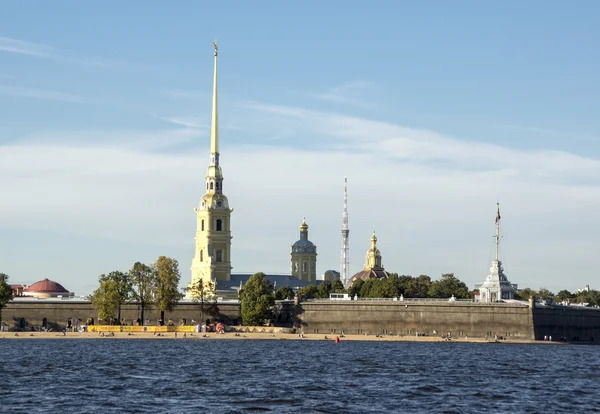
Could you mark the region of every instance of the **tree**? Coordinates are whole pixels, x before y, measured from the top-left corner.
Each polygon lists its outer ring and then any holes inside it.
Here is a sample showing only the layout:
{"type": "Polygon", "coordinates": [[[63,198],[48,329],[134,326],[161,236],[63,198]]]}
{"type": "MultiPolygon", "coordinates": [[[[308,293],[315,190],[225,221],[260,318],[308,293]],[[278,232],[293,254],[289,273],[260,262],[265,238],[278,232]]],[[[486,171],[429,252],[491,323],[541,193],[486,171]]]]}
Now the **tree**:
{"type": "Polygon", "coordinates": [[[293,289],[288,286],[282,286],[277,290],[276,295],[276,299],[279,300],[289,300],[294,299],[295,294],[293,290],[293,289]]]}
{"type": "Polygon", "coordinates": [[[317,289],[316,298],[323,299],[329,298],[330,292],[331,292],[331,288],[328,282],[324,280],[318,285],[317,289]]]}
{"type": "Polygon", "coordinates": [[[344,286],[339,277],[338,277],[334,279],[331,284],[331,293],[344,293],[345,291],[344,286]]]}
{"type": "Polygon", "coordinates": [[[466,299],[470,298],[470,293],[468,288],[465,283],[456,278],[453,273],[449,273],[442,275],[440,280],[434,281],[431,285],[429,292],[430,297],[437,298],[448,298],[452,296],[459,299],[466,299]]]}
{"type": "Polygon", "coordinates": [[[556,295],[556,299],[561,302],[568,300],[574,297],[574,295],[570,292],[567,290],[560,290],[556,295]]]}
{"type": "Polygon", "coordinates": [[[242,320],[244,325],[263,325],[265,321],[270,319],[272,315],[272,309],[275,303],[273,292],[273,286],[267,279],[264,273],[260,272],[251,276],[243,287],[240,292],[241,306],[241,312],[242,320]]]}
{"type": "Polygon", "coordinates": [[[426,275],[421,275],[416,278],[412,278],[406,287],[405,296],[411,298],[425,298],[429,297],[429,289],[432,283],[430,277],[426,275]]]}
{"type": "Polygon", "coordinates": [[[347,291],[350,297],[354,298],[356,296],[360,296],[360,292],[364,283],[364,280],[360,279],[356,279],[348,289],[347,291]]]}
{"type": "Polygon", "coordinates": [[[2,310],[6,305],[12,298],[12,289],[8,283],[7,284],[9,276],[3,273],[0,273],[0,327],[2,322],[2,310]]]}
{"type": "Polygon", "coordinates": [[[219,310],[217,303],[217,297],[215,294],[215,288],[214,283],[210,281],[204,282],[204,279],[198,279],[196,282],[191,284],[186,290],[188,290],[193,301],[196,305],[200,312],[200,322],[205,323],[205,315],[214,316],[218,316],[219,310]]]}
{"type": "Polygon", "coordinates": [[[113,319],[119,307],[119,297],[118,284],[115,280],[109,279],[105,279],[100,282],[99,288],[95,290],[90,298],[91,303],[98,310],[98,319],[102,319],[104,321],[109,321],[113,319]]]}
{"type": "Polygon", "coordinates": [[[535,291],[530,288],[524,288],[520,290],[515,294],[515,299],[525,300],[529,300],[530,296],[534,296],[534,297],[538,295],[536,291],[535,291]]]}
{"type": "Polygon", "coordinates": [[[126,304],[131,300],[133,293],[132,288],[131,279],[129,274],[118,271],[113,271],[106,275],[104,274],[100,275],[99,279],[100,285],[104,281],[112,280],[116,283],[117,297],[117,310],[119,325],[121,322],[121,307],[126,304]]]}
{"type": "Polygon", "coordinates": [[[179,282],[181,277],[178,266],[178,260],[164,256],[159,256],[153,266],[153,270],[155,275],[155,290],[154,295],[157,307],[161,312],[161,320],[164,320],[165,311],[171,312],[184,295],[178,290],[179,282]]]}
{"type": "Polygon", "coordinates": [[[554,296],[554,294],[547,289],[542,287],[538,292],[538,297],[545,300],[552,299],[554,296]]]}
{"type": "Polygon", "coordinates": [[[317,297],[318,293],[318,289],[316,285],[308,285],[303,287],[298,290],[298,295],[300,300],[307,299],[314,299],[317,297]]]}
{"type": "Polygon", "coordinates": [[[140,262],[136,262],[133,266],[129,273],[131,278],[131,282],[133,287],[133,297],[139,304],[141,312],[140,318],[142,326],[145,322],[144,315],[146,309],[150,309],[154,302],[153,294],[154,290],[155,274],[152,268],[140,262]]]}

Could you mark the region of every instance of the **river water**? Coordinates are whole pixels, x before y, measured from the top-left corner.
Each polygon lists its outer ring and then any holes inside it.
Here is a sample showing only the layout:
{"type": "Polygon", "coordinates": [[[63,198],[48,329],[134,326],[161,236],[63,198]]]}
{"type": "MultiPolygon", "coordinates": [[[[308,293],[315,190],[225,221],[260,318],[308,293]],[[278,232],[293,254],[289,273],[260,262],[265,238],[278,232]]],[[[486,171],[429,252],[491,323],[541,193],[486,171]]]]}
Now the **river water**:
{"type": "Polygon", "coordinates": [[[378,413],[385,412],[436,413],[523,412],[527,413],[562,412],[600,412],[600,346],[384,342],[342,342],[337,345],[334,341],[177,339],[155,340],[107,338],[103,339],[45,340],[0,340],[0,412],[13,413],[140,413],[265,412],[378,413]]]}

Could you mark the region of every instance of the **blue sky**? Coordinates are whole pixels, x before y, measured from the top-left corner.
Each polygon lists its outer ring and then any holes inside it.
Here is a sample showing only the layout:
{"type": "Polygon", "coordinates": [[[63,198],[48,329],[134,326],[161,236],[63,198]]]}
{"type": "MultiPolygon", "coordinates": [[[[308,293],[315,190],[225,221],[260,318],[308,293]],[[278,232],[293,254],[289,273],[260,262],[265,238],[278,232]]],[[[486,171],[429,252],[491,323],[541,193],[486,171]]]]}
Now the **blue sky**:
{"type": "Polygon", "coordinates": [[[48,276],[79,294],[92,293],[99,273],[128,268],[136,261],[152,262],[161,253],[179,259],[185,284],[189,279],[195,224],[194,207],[201,196],[207,162],[212,72],[212,39],[220,43],[220,78],[221,157],[227,194],[233,207],[233,271],[289,272],[289,247],[298,237],[298,225],[306,215],[311,238],[319,247],[318,272],[339,267],[341,212],[344,174],[349,178],[352,271],[362,268],[372,228],[376,228],[386,269],[403,274],[438,274],[453,271],[471,286],[485,278],[491,260],[494,208],[499,198],[503,212],[502,258],[510,280],[521,286],[576,289],[595,282],[595,246],[599,232],[600,132],[599,3],[438,1],[408,2],[230,2],[224,7],[201,2],[107,1],[92,5],[73,1],[1,3],[0,14],[0,171],[3,193],[0,211],[0,268],[15,282],[30,283],[48,276]]]}

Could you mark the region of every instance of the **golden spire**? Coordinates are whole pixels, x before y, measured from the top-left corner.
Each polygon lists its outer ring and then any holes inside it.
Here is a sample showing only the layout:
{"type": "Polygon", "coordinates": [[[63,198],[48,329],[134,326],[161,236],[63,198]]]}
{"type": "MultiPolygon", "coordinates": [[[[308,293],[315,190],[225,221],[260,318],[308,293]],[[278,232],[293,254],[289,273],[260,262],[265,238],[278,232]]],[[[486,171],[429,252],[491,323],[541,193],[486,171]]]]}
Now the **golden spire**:
{"type": "Polygon", "coordinates": [[[218,47],[216,40],[213,41],[214,51],[214,70],[213,93],[212,112],[211,135],[211,144],[210,148],[211,156],[211,165],[218,165],[218,158],[219,150],[218,146],[219,142],[218,135],[218,114],[217,71],[218,47]]]}

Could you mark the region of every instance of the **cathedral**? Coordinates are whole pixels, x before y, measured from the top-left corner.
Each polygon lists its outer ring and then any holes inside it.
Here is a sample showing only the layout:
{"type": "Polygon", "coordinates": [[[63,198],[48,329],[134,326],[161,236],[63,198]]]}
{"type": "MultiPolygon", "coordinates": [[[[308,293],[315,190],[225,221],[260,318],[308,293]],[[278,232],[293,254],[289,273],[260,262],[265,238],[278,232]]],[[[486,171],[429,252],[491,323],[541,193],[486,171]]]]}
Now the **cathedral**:
{"type": "MultiPolygon", "coordinates": [[[[197,217],[197,226],[195,240],[195,251],[191,269],[192,274],[190,287],[198,286],[198,282],[202,281],[203,286],[209,286],[210,282],[215,288],[219,281],[229,281],[231,277],[231,236],[230,223],[231,209],[227,198],[223,192],[223,175],[219,160],[218,102],[217,71],[218,47],[215,41],[214,46],[214,71],[212,105],[212,114],[210,148],[210,161],[206,175],[205,184],[206,184],[205,193],[201,198],[198,206],[195,210],[197,217]]],[[[188,290],[189,299],[192,291],[188,290]]]]}
{"type": "Polygon", "coordinates": [[[293,244],[291,248],[291,274],[300,280],[316,283],[316,260],[317,258],[316,247],[312,242],[308,240],[308,226],[304,218],[304,220],[300,226],[300,239],[293,244]]]}

